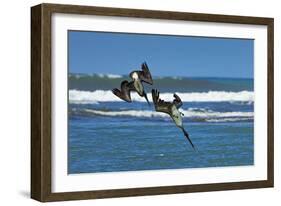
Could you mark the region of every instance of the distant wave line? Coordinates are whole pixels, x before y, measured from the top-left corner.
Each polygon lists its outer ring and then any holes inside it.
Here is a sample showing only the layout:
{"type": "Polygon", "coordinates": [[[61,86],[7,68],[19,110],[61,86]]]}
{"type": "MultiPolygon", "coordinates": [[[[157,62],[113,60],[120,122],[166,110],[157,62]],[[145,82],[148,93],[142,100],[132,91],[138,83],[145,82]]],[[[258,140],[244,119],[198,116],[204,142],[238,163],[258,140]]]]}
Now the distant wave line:
{"type": "Polygon", "coordinates": [[[216,123],[225,122],[230,122],[245,121],[250,121],[254,119],[252,118],[248,118],[242,117],[244,118],[227,118],[211,119],[207,119],[204,121],[209,122],[218,122],[216,123]]]}
{"type": "Polygon", "coordinates": [[[95,74],[71,74],[68,76],[78,79],[85,77],[94,77],[103,78],[114,79],[123,78],[123,76],[122,75],[114,74],[107,74],[97,73],[95,74]]]}
{"type": "MultiPolygon", "coordinates": [[[[254,113],[252,112],[242,112],[238,111],[232,112],[221,112],[210,110],[196,110],[190,109],[186,110],[180,109],[180,111],[184,114],[184,118],[208,118],[211,120],[215,118],[244,118],[253,119],[254,113]]],[[[157,111],[143,110],[131,110],[111,111],[100,110],[90,109],[82,109],[81,112],[82,112],[95,115],[106,116],[112,116],[110,117],[119,116],[144,117],[168,117],[168,114],[156,112],[157,111]]]]}

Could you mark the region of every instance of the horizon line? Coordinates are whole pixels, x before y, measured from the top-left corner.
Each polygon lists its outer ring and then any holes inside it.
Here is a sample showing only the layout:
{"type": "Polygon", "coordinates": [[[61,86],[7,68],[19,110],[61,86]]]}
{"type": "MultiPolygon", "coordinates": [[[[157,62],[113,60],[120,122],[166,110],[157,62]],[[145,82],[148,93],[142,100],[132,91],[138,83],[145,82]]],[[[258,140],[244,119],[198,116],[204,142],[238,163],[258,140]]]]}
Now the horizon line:
{"type": "MultiPolygon", "coordinates": [[[[182,76],[178,75],[172,76],[167,76],[153,75],[156,77],[174,77],[191,78],[220,78],[237,79],[254,79],[254,77],[237,77],[221,76],[182,76]]],[[[129,76],[126,74],[122,74],[106,73],[80,73],[72,72],[68,72],[68,74],[72,75],[71,74],[83,75],[87,76],[86,75],[90,76],[91,75],[114,75],[123,76],[121,77],[125,76],[129,76]]]]}

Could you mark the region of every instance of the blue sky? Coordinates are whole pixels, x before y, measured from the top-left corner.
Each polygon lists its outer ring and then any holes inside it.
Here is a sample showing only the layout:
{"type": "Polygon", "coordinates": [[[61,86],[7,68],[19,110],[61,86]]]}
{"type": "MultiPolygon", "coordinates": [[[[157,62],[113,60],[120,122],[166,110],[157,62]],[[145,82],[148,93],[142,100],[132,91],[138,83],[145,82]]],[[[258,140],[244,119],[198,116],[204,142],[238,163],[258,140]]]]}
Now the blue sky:
{"type": "Polygon", "coordinates": [[[142,62],[146,61],[153,75],[158,76],[175,76],[198,77],[214,77],[253,78],[253,70],[254,40],[242,39],[210,38],[199,37],[155,35],[136,34],[114,33],[75,31],[69,31],[69,72],[74,73],[95,73],[126,74],[135,69],[139,69],[142,62]]]}

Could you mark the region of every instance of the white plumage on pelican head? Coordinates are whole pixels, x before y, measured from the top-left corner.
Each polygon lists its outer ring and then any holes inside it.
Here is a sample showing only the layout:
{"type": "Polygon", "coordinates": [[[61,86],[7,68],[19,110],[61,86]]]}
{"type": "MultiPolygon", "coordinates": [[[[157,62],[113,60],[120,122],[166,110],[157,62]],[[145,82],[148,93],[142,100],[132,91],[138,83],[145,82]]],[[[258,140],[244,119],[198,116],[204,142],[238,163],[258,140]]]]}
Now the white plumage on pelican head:
{"type": "Polygon", "coordinates": [[[132,72],[131,74],[131,78],[135,80],[139,79],[139,76],[137,72],[132,72]]]}

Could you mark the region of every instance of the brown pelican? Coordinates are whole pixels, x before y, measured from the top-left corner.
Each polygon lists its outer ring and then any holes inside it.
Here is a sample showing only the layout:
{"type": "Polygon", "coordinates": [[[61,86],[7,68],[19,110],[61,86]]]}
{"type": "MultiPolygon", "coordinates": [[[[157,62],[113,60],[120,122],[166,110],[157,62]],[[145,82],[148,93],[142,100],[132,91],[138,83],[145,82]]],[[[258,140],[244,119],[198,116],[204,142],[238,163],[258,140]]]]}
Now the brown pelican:
{"type": "Polygon", "coordinates": [[[165,101],[160,99],[159,96],[159,92],[156,90],[152,89],[152,96],[156,112],[162,112],[170,115],[177,127],[179,127],[183,132],[185,136],[190,143],[194,150],[195,148],[188,134],[184,128],[183,126],[182,117],[183,114],[178,110],[182,105],[182,102],[179,96],[175,94],[174,93],[174,98],[173,102],[165,102],[165,101]]]}
{"type": "Polygon", "coordinates": [[[120,90],[116,88],[112,90],[113,93],[121,99],[128,102],[131,102],[131,94],[130,96],[131,91],[133,91],[137,92],[140,96],[145,98],[148,104],[150,105],[149,101],[148,100],[147,95],[144,89],[142,82],[145,82],[152,85],[153,83],[152,77],[148,67],[146,63],[144,62],[142,65],[142,71],[133,71],[130,73],[130,77],[131,77],[133,81],[128,82],[127,80],[122,81],[121,84],[121,90],[120,90]]]}

